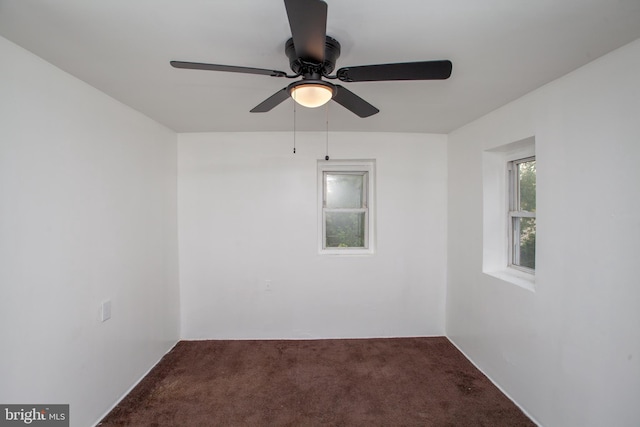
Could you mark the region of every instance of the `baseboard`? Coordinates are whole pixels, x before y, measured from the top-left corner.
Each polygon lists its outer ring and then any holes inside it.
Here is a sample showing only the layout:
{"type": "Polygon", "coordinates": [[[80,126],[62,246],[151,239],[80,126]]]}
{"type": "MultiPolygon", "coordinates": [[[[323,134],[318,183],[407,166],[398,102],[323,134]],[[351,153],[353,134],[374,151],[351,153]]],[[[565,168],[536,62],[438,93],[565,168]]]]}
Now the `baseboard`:
{"type": "Polygon", "coordinates": [[[181,340],[177,340],[153,365],[138,379],[134,383],[131,387],[124,392],[115,402],[112,406],[107,409],[107,411],[100,416],[93,425],[92,427],[96,427],[100,425],[101,420],[105,418],[130,392],[141,382],[160,361],[163,357],[171,351],[181,340]]]}
{"type": "Polygon", "coordinates": [[[541,423],[539,422],[526,410],[516,401],[495,381],[480,368],[453,340],[449,337],[445,336],[449,342],[457,348],[465,357],[468,360],[481,372],[488,378],[491,382],[495,386],[510,400],[533,422],[539,427],[543,427],[541,423]]]}
{"type": "Polygon", "coordinates": [[[365,336],[358,335],[350,336],[340,336],[336,335],[326,336],[309,336],[287,337],[238,337],[234,336],[224,337],[211,337],[207,338],[197,337],[193,338],[185,337],[181,338],[180,341],[305,341],[338,340],[360,340],[383,339],[425,338],[448,338],[443,334],[437,334],[435,335],[387,335],[365,336]]]}

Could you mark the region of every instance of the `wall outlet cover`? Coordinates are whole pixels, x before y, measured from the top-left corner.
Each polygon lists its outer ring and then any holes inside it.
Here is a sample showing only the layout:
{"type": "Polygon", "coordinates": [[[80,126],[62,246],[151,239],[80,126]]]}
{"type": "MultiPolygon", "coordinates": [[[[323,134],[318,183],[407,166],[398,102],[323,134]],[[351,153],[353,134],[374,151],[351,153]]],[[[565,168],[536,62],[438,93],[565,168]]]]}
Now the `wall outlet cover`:
{"type": "Polygon", "coordinates": [[[100,316],[102,322],[106,322],[105,321],[110,319],[111,317],[111,300],[106,300],[108,301],[104,301],[101,305],[100,316]]]}

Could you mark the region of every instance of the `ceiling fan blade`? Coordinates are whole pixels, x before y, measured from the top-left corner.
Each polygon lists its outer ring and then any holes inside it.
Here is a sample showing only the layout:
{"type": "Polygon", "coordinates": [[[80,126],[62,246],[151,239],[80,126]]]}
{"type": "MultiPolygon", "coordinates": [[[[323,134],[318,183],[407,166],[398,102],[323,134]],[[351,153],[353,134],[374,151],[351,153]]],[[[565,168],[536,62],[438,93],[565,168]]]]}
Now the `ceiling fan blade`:
{"type": "Polygon", "coordinates": [[[337,76],[341,81],[350,82],[373,81],[410,80],[441,80],[450,78],[452,70],[452,63],[448,60],[440,60],[436,61],[431,61],[399,63],[370,65],[340,68],[337,72],[337,76]]]}
{"type": "Polygon", "coordinates": [[[247,67],[223,65],[216,64],[200,63],[177,61],[170,61],[171,66],[177,68],[216,71],[232,72],[265,75],[277,77],[287,77],[286,73],[282,71],[265,69],[247,67]]]}
{"type": "Polygon", "coordinates": [[[297,56],[303,60],[320,63],[324,62],[326,34],[327,5],[324,1],[318,0],[284,0],[293,40],[294,45],[297,56]]]}
{"type": "Polygon", "coordinates": [[[256,113],[267,112],[269,111],[284,101],[289,97],[289,92],[287,86],[271,96],[255,107],[249,112],[256,113]]]}
{"type": "Polygon", "coordinates": [[[333,99],[336,102],[351,111],[355,114],[362,118],[371,116],[379,112],[377,108],[347,89],[340,85],[335,85],[336,90],[333,99]]]}

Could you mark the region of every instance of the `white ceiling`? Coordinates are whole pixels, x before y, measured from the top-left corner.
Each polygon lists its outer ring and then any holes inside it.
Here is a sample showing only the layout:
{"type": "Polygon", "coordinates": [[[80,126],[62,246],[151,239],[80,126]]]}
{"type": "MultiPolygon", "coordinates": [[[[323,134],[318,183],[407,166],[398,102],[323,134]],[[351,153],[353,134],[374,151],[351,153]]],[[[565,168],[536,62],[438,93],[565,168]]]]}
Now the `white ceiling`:
{"type": "MultiPolygon", "coordinates": [[[[381,110],[378,114],[363,120],[334,102],[329,104],[330,131],[449,132],[544,84],[555,79],[616,48],[640,38],[640,0],[328,0],[327,33],[340,41],[343,50],[336,67],[441,59],[449,59],[454,63],[452,77],[445,81],[344,83],[348,88],[381,110]]],[[[283,44],[291,36],[283,0],[0,0],[0,34],[62,69],[178,132],[223,131],[276,131],[293,129],[293,100],[287,100],[269,113],[249,113],[249,110],[292,80],[257,75],[174,69],[169,64],[170,60],[216,63],[290,71],[283,44]]],[[[324,130],[326,109],[297,109],[297,128],[301,130],[324,130]]]]}

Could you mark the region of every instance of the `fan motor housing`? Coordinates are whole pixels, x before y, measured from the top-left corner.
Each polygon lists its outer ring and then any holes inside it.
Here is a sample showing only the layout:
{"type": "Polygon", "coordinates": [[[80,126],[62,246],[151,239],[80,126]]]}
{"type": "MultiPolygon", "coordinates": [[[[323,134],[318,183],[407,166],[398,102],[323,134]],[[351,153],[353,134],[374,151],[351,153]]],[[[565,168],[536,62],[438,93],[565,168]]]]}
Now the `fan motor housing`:
{"type": "Polygon", "coordinates": [[[341,51],[341,47],[339,42],[330,36],[326,36],[325,45],[325,57],[323,63],[316,63],[312,61],[306,60],[297,56],[292,37],[285,43],[285,53],[290,61],[290,68],[294,73],[303,75],[312,74],[328,75],[334,70],[337,58],[340,56],[341,51]]]}

